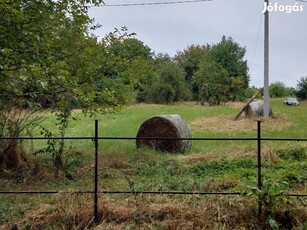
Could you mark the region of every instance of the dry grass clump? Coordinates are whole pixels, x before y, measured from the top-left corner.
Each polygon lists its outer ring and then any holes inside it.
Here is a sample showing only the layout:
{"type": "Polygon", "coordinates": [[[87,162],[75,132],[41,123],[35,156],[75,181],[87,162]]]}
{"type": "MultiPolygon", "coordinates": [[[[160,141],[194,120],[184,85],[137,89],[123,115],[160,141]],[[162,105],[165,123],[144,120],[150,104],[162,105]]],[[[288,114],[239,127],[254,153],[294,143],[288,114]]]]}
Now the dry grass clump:
{"type": "Polygon", "coordinates": [[[221,157],[216,154],[212,154],[208,153],[204,154],[203,153],[199,153],[197,154],[185,155],[181,155],[181,156],[177,158],[187,164],[192,164],[200,162],[208,162],[214,160],[219,160],[221,157]]]}
{"type": "Polygon", "coordinates": [[[143,196],[136,198],[142,201],[139,207],[126,204],[116,204],[109,202],[104,204],[103,208],[101,209],[103,222],[94,229],[106,229],[112,222],[118,227],[123,226],[120,224],[125,223],[126,227],[145,229],[214,229],[218,228],[231,229],[238,229],[237,227],[244,229],[249,229],[248,225],[255,226],[252,220],[256,218],[252,204],[254,202],[249,202],[250,205],[245,205],[241,202],[237,202],[241,198],[215,197],[211,198],[195,196],[196,197],[168,197],[167,201],[164,197],[158,196],[154,199],[143,196]]]}
{"type": "Polygon", "coordinates": [[[225,176],[221,178],[211,178],[205,181],[202,186],[203,187],[209,192],[212,191],[212,192],[216,192],[220,191],[221,192],[229,190],[235,187],[242,187],[244,186],[242,182],[243,181],[241,181],[233,176],[225,176]]]}
{"type": "MultiPolygon", "coordinates": [[[[3,226],[3,229],[70,229],[74,230],[85,229],[103,230],[108,229],[167,229],[174,230],[181,229],[185,230],[194,229],[260,229],[257,219],[257,199],[255,196],[251,197],[231,196],[204,196],[192,195],[194,196],[146,195],[142,194],[128,195],[100,196],[99,211],[99,223],[94,224],[92,201],[91,196],[87,195],[79,195],[61,194],[58,204],[48,205],[41,203],[34,209],[26,213],[22,219],[11,222],[9,225],[3,226]]],[[[285,221],[289,215],[293,224],[302,224],[307,215],[303,207],[287,211],[276,213],[276,217],[280,222],[285,221]]]]}
{"type": "MultiPolygon", "coordinates": [[[[214,132],[220,133],[224,133],[243,132],[243,133],[250,132],[256,132],[257,128],[256,120],[262,119],[258,117],[248,118],[242,118],[234,121],[233,116],[217,116],[213,117],[205,118],[198,119],[192,122],[191,122],[190,126],[193,133],[214,132]]],[[[292,123],[285,115],[281,114],[277,114],[270,119],[266,120],[262,120],[262,126],[265,131],[266,129],[279,131],[291,127],[292,123]]]]}
{"type": "Polygon", "coordinates": [[[124,157],[120,156],[119,156],[116,154],[106,154],[106,155],[102,161],[101,160],[102,164],[101,167],[105,169],[128,169],[132,167],[132,165],[128,162],[126,161],[124,157]]]}
{"type": "Polygon", "coordinates": [[[13,221],[6,225],[0,227],[0,229],[10,229],[14,230],[23,229],[43,229],[44,227],[49,225],[49,223],[53,223],[56,220],[60,218],[60,213],[56,212],[53,207],[54,206],[47,204],[41,203],[35,208],[37,209],[30,210],[26,212],[24,217],[20,220],[13,221]]]}
{"type": "MultiPolygon", "coordinates": [[[[245,145],[239,146],[232,143],[231,142],[228,146],[227,144],[227,150],[225,150],[227,155],[227,159],[230,160],[239,158],[244,157],[254,157],[256,160],[257,152],[257,147],[255,144],[251,145],[245,145]]],[[[219,161],[225,158],[225,155],[219,154],[215,152],[199,152],[201,153],[197,153],[188,155],[182,155],[178,156],[178,159],[186,164],[194,164],[202,162],[206,162],[219,161]]]]}

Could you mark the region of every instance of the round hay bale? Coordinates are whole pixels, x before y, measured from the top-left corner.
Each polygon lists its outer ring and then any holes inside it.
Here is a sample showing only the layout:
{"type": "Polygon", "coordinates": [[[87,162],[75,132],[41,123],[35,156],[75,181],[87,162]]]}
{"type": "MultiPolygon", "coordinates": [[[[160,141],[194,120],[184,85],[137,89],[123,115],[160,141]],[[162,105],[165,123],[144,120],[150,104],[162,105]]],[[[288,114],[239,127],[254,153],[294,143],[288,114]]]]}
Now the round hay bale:
{"type": "Polygon", "coordinates": [[[192,138],[191,132],[189,127],[180,115],[173,114],[175,115],[161,115],[153,117],[145,121],[140,127],[137,134],[136,144],[138,148],[142,146],[146,146],[154,149],[158,151],[175,153],[178,152],[182,153],[189,150],[191,148],[192,142],[191,140],[170,140],[148,139],[138,139],[141,138],[192,138]]]}
{"type": "MultiPolygon", "coordinates": [[[[249,117],[254,116],[263,116],[264,106],[264,101],[262,100],[252,101],[244,110],[245,114],[245,116],[249,117]]],[[[269,116],[272,116],[272,108],[270,104],[269,105],[269,116]]]]}

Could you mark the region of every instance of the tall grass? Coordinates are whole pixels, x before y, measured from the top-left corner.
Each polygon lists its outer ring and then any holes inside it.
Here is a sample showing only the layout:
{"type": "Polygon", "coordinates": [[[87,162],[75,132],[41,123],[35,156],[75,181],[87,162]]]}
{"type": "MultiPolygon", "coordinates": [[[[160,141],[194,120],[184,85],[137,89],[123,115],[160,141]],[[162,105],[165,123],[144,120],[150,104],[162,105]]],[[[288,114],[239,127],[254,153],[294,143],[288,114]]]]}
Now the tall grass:
{"type": "MultiPolygon", "coordinates": [[[[108,190],[124,190],[167,191],[171,190],[190,191],[237,191],[249,194],[257,184],[257,143],[253,141],[194,141],[190,151],[183,154],[173,154],[157,152],[146,148],[137,149],[134,140],[99,140],[99,189],[108,190]]],[[[257,227],[256,207],[257,203],[255,197],[226,198],[159,196],[154,197],[117,195],[119,196],[102,196],[101,211],[105,221],[102,225],[102,229],[112,229],[125,226],[135,228],[172,229],[189,227],[197,229],[251,229],[257,227]],[[248,205],[244,205],[244,199],[248,200],[248,205]],[[202,221],[205,214],[208,221],[202,221]]],[[[144,121],[155,115],[178,114],[190,125],[193,137],[256,137],[257,119],[246,119],[242,117],[237,121],[232,120],[243,104],[234,104],[212,107],[205,107],[190,103],[170,105],[151,105],[143,104],[126,107],[116,114],[97,115],[93,118],[88,117],[77,111],[73,112],[77,120],[71,120],[66,136],[79,137],[92,137],[94,133],[94,120],[99,119],[99,136],[112,137],[135,137],[140,126],[144,121]]],[[[52,168],[48,156],[41,155],[30,158],[34,164],[18,176],[9,179],[9,184],[0,179],[3,190],[24,189],[92,190],[93,186],[93,160],[94,146],[91,140],[74,140],[66,142],[68,161],[71,167],[71,173],[69,178],[60,175],[57,179],[53,179],[52,168]]],[[[286,192],[307,193],[307,160],[305,143],[281,142],[263,142],[263,174],[266,184],[277,184],[283,181],[289,183],[286,192]]],[[[307,138],[307,131],[304,127],[307,122],[307,103],[303,101],[299,107],[284,106],[281,99],[273,99],[272,104],[274,117],[267,120],[262,120],[262,137],[307,138]]],[[[90,224],[91,208],[85,205],[82,214],[76,210],[84,204],[69,204],[65,203],[57,209],[71,219],[80,225],[61,219],[57,221],[47,214],[54,226],[69,226],[76,229],[86,228],[82,221],[90,224]]],[[[27,207],[15,204],[12,210],[8,208],[8,203],[3,201],[3,208],[0,208],[0,215],[8,217],[1,223],[12,222],[14,218],[25,220],[32,209],[45,203],[51,203],[52,208],[43,211],[54,213],[54,202],[60,200],[48,197],[32,203],[27,207]],[[24,212],[15,212],[21,208],[24,212]]],[[[295,200],[292,207],[280,206],[274,217],[279,222],[284,216],[284,210],[289,211],[291,215],[298,215],[297,220],[291,219],[294,225],[302,227],[307,213],[303,211],[306,207],[295,200]]],[[[51,115],[43,125],[53,132],[57,132],[51,115]]],[[[29,153],[44,146],[44,141],[35,141],[29,149],[29,153]]],[[[92,202],[90,198],[83,197],[85,203],[92,202]]],[[[40,136],[40,130],[36,130],[35,136],[40,136]]],[[[284,203],[274,202],[275,207],[284,203]]],[[[271,192],[270,198],[275,197],[275,193],[271,192]]],[[[57,213],[54,218],[60,218],[57,213]]],[[[0,196],[0,201],[5,199],[0,196]]]]}

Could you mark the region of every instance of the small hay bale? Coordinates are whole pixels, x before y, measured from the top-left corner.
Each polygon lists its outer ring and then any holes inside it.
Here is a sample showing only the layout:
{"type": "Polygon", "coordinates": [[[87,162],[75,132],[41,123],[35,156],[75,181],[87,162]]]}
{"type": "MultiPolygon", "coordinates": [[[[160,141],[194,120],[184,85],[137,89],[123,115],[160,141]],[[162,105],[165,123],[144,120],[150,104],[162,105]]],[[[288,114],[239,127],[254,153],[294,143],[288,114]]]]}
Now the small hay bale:
{"type": "MultiPolygon", "coordinates": [[[[264,101],[262,100],[252,101],[244,110],[245,114],[245,116],[249,117],[254,116],[263,116],[264,106],[264,101]]],[[[272,116],[272,108],[270,104],[269,105],[269,116],[272,116]]]]}
{"type": "Polygon", "coordinates": [[[191,148],[192,142],[191,140],[167,140],[137,139],[140,138],[161,138],[192,138],[191,132],[189,127],[185,121],[184,121],[180,115],[173,114],[175,115],[161,115],[153,117],[145,121],[140,127],[137,134],[136,144],[138,148],[142,146],[147,146],[153,148],[158,151],[175,153],[178,152],[182,153],[187,151],[191,148]]]}

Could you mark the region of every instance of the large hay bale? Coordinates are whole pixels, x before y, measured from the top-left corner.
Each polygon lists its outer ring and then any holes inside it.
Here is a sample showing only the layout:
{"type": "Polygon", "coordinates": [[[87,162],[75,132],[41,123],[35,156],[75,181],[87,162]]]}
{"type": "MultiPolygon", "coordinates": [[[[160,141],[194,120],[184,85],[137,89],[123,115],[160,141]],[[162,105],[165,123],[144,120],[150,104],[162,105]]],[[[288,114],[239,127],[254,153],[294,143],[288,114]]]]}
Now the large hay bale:
{"type": "MultiPolygon", "coordinates": [[[[244,110],[245,114],[245,116],[249,117],[254,116],[263,116],[264,108],[264,101],[262,100],[252,101],[248,106],[246,106],[244,110]]],[[[269,116],[272,116],[272,108],[270,104],[269,105],[269,116]]]]}
{"type": "Polygon", "coordinates": [[[153,148],[158,151],[169,152],[173,153],[178,152],[182,153],[190,149],[192,144],[192,140],[170,140],[148,139],[138,139],[141,138],[190,138],[192,137],[190,129],[186,122],[182,118],[180,115],[173,114],[175,115],[161,115],[153,117],[145,121],[140,127],[138,131],[137,136],[136,144],[138,148],[142,146],[147,146],[153,148]]]}

